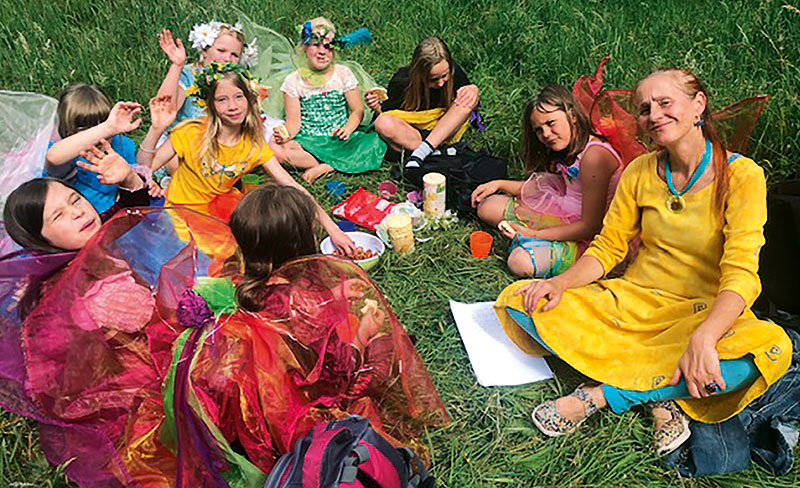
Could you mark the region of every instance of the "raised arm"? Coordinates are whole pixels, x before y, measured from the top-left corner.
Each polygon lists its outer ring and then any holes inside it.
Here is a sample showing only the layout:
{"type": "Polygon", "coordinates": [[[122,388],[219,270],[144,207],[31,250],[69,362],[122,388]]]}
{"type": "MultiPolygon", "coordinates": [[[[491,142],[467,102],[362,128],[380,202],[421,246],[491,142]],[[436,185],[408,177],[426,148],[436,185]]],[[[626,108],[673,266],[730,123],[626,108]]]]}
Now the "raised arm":
{"type": "Polygon", "coordinates": [[[134,130],[140,126],[142,121],[138,116],[142,109],[140,104],[133,102],[117,102],[112,108],[106,120],[98,125],[81,131],[57,142],[49,149],[46,155],[46,163],[48,168],[68,163],[78,157],[80,152],[88,146],[94,145],[104,139],[108,139],[116,135],[134,130]]]}
{"type": "Polygon", "coordinates": [[[171,95],[160,95],[150,99],[149,105],[151,116],[151,125],[144,139],[140,145],[137,155],[137,163],[144,166],[148,166],[154,171],[165,165],[174,154],[171,143],[168,140],[157,152],[156,145],[161,136],[164,132],[172,123],[175,119],[177,110],[176,106],[171,95]],[[169,144],[169,149],[163,148],[169,144]],[[163,154],[161,149],[164,149],[163,154]]]}
{"type": "Polygon", "coordinates": [[[157,94],[158,96],[167,95],[171,95],[175,101],[178,107],[182,106],[186,98],[185,91],[181,89],[179,82],[181,73],[185,64],[186,58],[186,53],[182,41],[178,38],[173,39],[171,32],[167,29],[163,29],[159,36],[159,45],[162,51],[165,53],[171,64],[166,76],[162,82],[157,94]]]}

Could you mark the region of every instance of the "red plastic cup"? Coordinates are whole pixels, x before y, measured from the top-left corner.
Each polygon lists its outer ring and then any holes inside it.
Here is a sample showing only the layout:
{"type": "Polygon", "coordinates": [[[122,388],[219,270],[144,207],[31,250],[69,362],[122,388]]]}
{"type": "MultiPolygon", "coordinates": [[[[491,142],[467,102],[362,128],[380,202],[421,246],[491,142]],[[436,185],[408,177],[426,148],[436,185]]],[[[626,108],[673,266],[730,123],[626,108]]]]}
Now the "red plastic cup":
{"type": "Polygon", "coordinates": [[[475,231],[470,236],[470,247],[473,258],[487,258],[492,247],[493,239],[491,235],[486,232],[480,231],[475,231]]]}

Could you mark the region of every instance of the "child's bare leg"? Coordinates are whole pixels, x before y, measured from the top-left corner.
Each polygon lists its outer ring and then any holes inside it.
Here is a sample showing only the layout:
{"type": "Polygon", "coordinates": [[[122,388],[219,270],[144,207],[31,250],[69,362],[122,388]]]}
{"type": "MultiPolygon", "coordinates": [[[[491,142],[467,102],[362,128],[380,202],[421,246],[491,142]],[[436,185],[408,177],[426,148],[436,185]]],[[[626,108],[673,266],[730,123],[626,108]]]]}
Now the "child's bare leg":
{"type": "Polygon", "coordinates": [[[511,197],[500,194],[495,194],[488,197],[478,204],[477,211],[478,216],[481,220],[494,227],[496,227],[504,218],[506,208],[511,197]]]}
{"type": "Polygon", "coordinates": [[[473,107],[466,108],[456,105],[452,105],[445,114],[441,117],[436,125],[425,140],[435,148],[454,135],[468,119],[473,107]]]}
{"type": "Polygon", "coordinates": [[[314,180],[327,173],[334,171],[334,168],[324,162],[308,169],[302,174],[302,179],[307,183],[311,184],[314,180]]]}
{"type": "Polygon", "coordinates": [[[398,151],[415,149],[422,141],[419,131],[404,121],[390,115],[382,114],[375,120],[374,126],[376,131],[387,143],[393,149],[398,151]]]}
{"type": "Polygon", "coordinates": [[[540,278],[549,275],[551,266],[551,245],[535,246],[532,251],[521,247],[516,247],[509,255],[507,262],[509,269],[514,276],[540,278]]]}
{"type": "Polygon", "coordinates": [[[312,168],[318,165],[319,163],[315,157],[303,149],[301,145],[295,141],[290,141],[280,146],[281,147],[284,159],[278,158],[282,163],[287,163],[298,168],[305,169],[312,168]]]}

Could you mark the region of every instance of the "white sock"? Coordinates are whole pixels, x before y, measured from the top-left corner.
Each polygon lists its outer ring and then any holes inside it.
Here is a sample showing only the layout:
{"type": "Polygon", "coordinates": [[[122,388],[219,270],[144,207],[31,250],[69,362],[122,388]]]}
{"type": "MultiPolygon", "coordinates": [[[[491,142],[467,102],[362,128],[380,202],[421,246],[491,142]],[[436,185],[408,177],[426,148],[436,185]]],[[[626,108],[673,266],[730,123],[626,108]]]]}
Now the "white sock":
{"type": "Polygon", "coordinates": [[[427,140],[423,140],[417,148],[413,151],[409,157],[409,160],[419,163],[422,163],[435,149],[427,140]]]}

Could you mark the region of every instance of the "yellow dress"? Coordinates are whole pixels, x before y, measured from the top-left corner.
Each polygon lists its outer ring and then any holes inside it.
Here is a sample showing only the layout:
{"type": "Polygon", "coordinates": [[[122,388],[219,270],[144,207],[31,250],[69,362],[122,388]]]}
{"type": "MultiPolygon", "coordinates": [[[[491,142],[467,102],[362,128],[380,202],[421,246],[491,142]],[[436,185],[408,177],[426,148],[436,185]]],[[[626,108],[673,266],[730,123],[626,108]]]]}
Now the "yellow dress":
{"type": "MultiPolygon", "coordinates": [[[[420,130],[433,130],[443,116],[447,112],[446,108],[439,107],[431,109],[416,111],[406,111],[398,109],[390,110],[383,113],[392,116],[405,122],[420,130]]],[[[444,142],[449,145],[454,144],[460,141],[469,126],[469,121],[465,121],[462,125],[451,137],[444,142]]]]}
{"type": "MultiPolygon", "coordinates": [[[[596,380],[622,389],[644,391],[666,386],[693,332],[705,319],[717,295],[724,290],[736,292],[745,300],[747,308],[716,346],[721,360],[739,358],[751,353],[761,376],[748,388],[705,399],[693,399],[678,401],[685,412],[694,419],[709,423],[722,421],[734,415],[759,396],[788,369],[793,346],[781,326],[756,319],[750,308],[762,289],[757,275],[759,250],[764,243],[763,226],[766,220],[766,185],[763,171],[754,161],[740,156],[729,164],[730,186],[722,225],[713,207],[713,184],[684,196],[685,209],[676,215],[667,209],[668,186],[658,175],[656,152],[637,157],[624,171],[602,229],[585,254],[597,258],[606,273],[624,258],[629,241],[641,232],[642,243],[637,257],[621,278],[604,280],[565,292],[560,305],[548,312],[534,312],[532,319],[541,338],[557,355],[579,371],[596,380]]],[[[506,311],[506,306],[523,312],[522,295],[514,296],[515,291],[530,280],[510,284],[498,297],[495,307],[506,332],[522,349],[534,354],[543,351],[536,342],[516,324],[506,311]]]]}
{"type": "MultiPolygon", "coordinates": [[[[207,116],[201,118],[188,120],[175,127],[170,134],[170,140],[179,159],[179,165],[168,187],[165,206],[180,206],[207,215],[211,215],[227,221],[230,213],[241,195],[233,186],[243,176],[274,156],[265,141],[261,148],[243,136],[236,145],[228,146],[220,145],[217,157],[211,160],[200,160],[199,155],[207,124],[207,116]]],[[[199,248],[208,255],[213,257],[229,255],[231,243],[207,228],[208,219],[198,218],[190,212],[169,212],[173,217],[174,229],[180,239],[188,241],[190,237],[194,238],[199,248]]]]}
{"type": "Polygon", "coordinates": [[[209,161],[201,161],[198,157],[207,125],[207,116],[197,119],[191,119],[177,126],[170,134],[170,140],[180,161],[178,168],[169,185],[165,206],[178,205],[185,206],[205,214],[209,214],[209,204],[215,197],[235,191],[232,187],[241,177],[267,161],[273,156],[265,141],[260,149],[251,141],[243,137],[236,145],[230,146],[220,145],[217,157],[209,161]]]}

